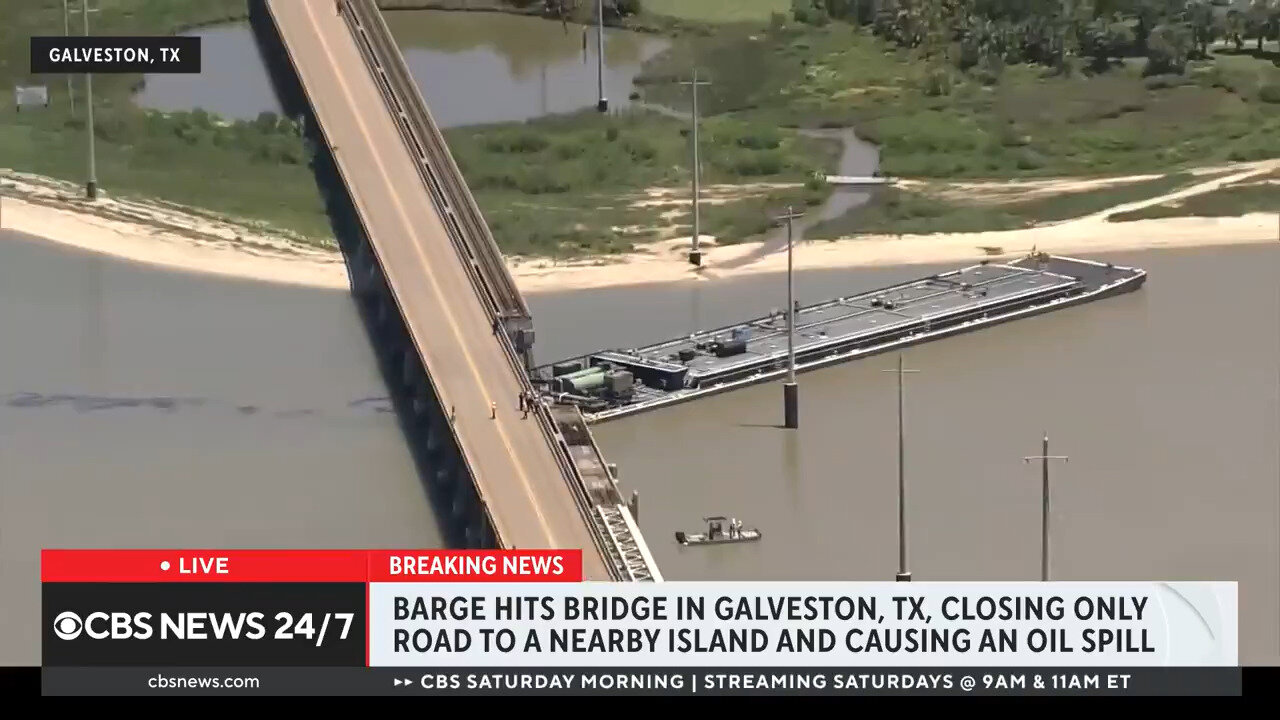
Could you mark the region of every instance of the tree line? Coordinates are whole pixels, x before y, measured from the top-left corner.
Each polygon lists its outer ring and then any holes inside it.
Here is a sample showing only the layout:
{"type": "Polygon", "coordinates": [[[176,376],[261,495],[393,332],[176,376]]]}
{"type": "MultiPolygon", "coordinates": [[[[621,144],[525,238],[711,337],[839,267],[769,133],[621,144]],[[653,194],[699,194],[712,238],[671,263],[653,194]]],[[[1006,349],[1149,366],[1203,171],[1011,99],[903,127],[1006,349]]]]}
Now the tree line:
{"type": "Polygon", "coordinates": [[[982,63],[1035,63],[1063,70],[1070,56],[1085,58],[1094,71],[1103,71],[1115,61],[1130,57],[1147,57],[1147,74],[1181,73],[1189,60],[1207,56],[1209,45],[1219,39],[1232,43],[1240,51],[1252,40],[1261,54],[1264,41],[1280,38],[1280,0],[792,0],[792,16],[797,22],[818,25],[837,19],[869,27],[875,34],[903,47],[915,49],[929,56],[942,56],[963,70],[982,63]]]}
{"type": "Polygon", "coordinates": [[[602,9],[607,20],[616,20],[641,13],[641,0],[604,0],[602,4],[594,0],[504,0],[508,4],[521,8],[538,7],[545,16],[565,20],[582,20],[593,18],[598,9],[602,9]]]}

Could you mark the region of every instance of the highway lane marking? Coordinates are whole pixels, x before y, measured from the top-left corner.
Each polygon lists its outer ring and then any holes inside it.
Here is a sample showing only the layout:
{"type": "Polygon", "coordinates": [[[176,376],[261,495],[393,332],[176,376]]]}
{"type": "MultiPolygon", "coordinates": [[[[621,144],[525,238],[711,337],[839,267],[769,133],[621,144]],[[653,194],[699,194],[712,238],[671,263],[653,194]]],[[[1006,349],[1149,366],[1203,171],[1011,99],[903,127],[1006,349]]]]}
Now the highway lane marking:
{"type": "MultiPolygon", "coordinates": [[[[492,402],[479,371],[467,348],[455,317],[445,299],[425,254],[418,242],[412,242],[413,249],[428,276],[435,295],[457,339],[461,350],[482,394],[488,400],[492,402]]],[[[546,536],[553,547],[561,547],[546,519],[528,479],[526,472],[501,423],[497,421],[496,429],[503,442],[546,536]]],[[[358,111],[352,115],[370,149],[370,155],[389,191],[389,196],[396,209],[402,224],[408,232],[409,237],[416,237],[403,205],[377,151],[377,147],[358,111]]],[[[325,39],[312,10],[310,3],[302,5],[316,32],[318,41],[334,69],[334,76],[351,108],[358,107],[347,85],[334,55],[325,39]]]]}

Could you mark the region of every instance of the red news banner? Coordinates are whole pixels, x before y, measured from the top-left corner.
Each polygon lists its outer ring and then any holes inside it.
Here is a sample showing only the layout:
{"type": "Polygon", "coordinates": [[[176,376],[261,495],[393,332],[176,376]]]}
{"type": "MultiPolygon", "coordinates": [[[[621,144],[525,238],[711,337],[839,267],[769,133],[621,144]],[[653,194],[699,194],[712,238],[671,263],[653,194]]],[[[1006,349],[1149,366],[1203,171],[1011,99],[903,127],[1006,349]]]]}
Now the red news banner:
{"type": "Polygon", "coordinates": [[[581,582],[582,574],[581,549],[472,551],[428,550],[42,550],[41,563],[43,606],[43,666],[251,666],[258,667],[369,666],[370,590],[371,583],[444,582],[581,582]]]}

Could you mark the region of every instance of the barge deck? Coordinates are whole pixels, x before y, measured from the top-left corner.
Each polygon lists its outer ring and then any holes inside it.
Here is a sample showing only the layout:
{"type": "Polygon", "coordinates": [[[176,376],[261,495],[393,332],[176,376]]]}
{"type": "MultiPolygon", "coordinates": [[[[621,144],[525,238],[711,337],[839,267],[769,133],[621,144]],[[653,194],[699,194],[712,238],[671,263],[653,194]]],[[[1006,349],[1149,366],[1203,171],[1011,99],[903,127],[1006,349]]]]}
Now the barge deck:
{"type": "MultiPolygon", "coordinates": [[[[1144,285],[1147,272],[1137,268],[1039,253],[1004,264],[985,262],[925,278],[795,309],[795,353],[798,373],[1132,291],[1144,285]]],[[[753,320],[639,348],[605,350],[533,369],[532,380],[548,403],[577,405],[589,423],[598,423],[782,377],[787,372],[787,312],[778,310],[753,320]]]]}

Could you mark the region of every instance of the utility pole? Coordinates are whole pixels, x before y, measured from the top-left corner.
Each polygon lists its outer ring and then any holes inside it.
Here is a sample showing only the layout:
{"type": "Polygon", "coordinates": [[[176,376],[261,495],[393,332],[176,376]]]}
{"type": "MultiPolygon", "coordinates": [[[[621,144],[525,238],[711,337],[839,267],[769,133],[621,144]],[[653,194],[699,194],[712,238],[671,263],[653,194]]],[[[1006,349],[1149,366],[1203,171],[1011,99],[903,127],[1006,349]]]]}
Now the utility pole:
{"type": "Polygon", "coordinates": [[[784,424],[787,429],[798,429],[798,387],[796,379],[796,366],[794,342],[795,326],[794,274],[793,251],[793,220],[802,217],[802,213],[795,213],[792,207],[788,206],[785,215],[779,216],[777,220],[785,220],[787,227],[787,316],[788,370],[787,380],[784,386],[784,424]]]}
{"type": "Polygon", "coordinates": [[[608,108],[608,102],[605,95],[604,84],[604,47],[603,0],[598,0],[597,5],[597,12],[598,26],[597,30],[598,48],[598,111],[602,113],[607,112],[608,108]]]}
{"type": "MultiPolygon", "coordinates": [[[[93,110],[92,79],[91,73],[85,72],[86,94],[86,108],[88,136],[88,159],[89,163],[88,178],[86,185],[86,197],[91,200],[96,199],[97,192],[95,133],[93,110]]],[[[85,37],[89,37],[89,16],[90,10],[88,6],[89,0],[81,0],[81,3],[85,37]]]]}
{"type": "Polygon", "coordinates": [[[904,375],[920,371],[904,369],[902,356],[898,355],[898,368],[882,370],[882,372],[895,372],[898,376],[898,514],[899,571],[896,576],[896,581],[911,581],[911,574],[908,569],[905,477],[904,404],[904,375]]]}
{"type": "Polygon", "coordinates": [[[702,254],[699,248],[700,230],[700,215],[699,211],[700,195],[700,170],[698,128],[698,86],[712,84],[708,81],[699,81],[696,64],[693,69],[691,81],[683,82],[679,84],[692,86],[692,125],[693,165],[692,180],[693,202],[692,206],[693,220],[693,230],[692,245],[689,257],[689,263],[700,267],[702,254]]]}
{"type": "Polygon", "coordinates": [[[1050,506],[1049,461],[1054,460],[1068,461],[1068,456],[1050,456],[1047,433],[1043,437],[1043,455],[1024,457],[1024,462],[1029,463],[1034,460],[1041,460],[1042,467],[1042,581],[1049,581],[1049,528],[1050,506]]]}
{"type": "MultiPolygon", "coordinates": [[[[66,78],[68,90],[68,98],[70,111],[73,117],[75,113],[73,83],[71,74],[67,74],[66,78]]],[[[62,5],[64,20],[64,36],[69,37],[70,33],[69,26],[69,13],[68,0],[62,0],[62,5]]]]}

